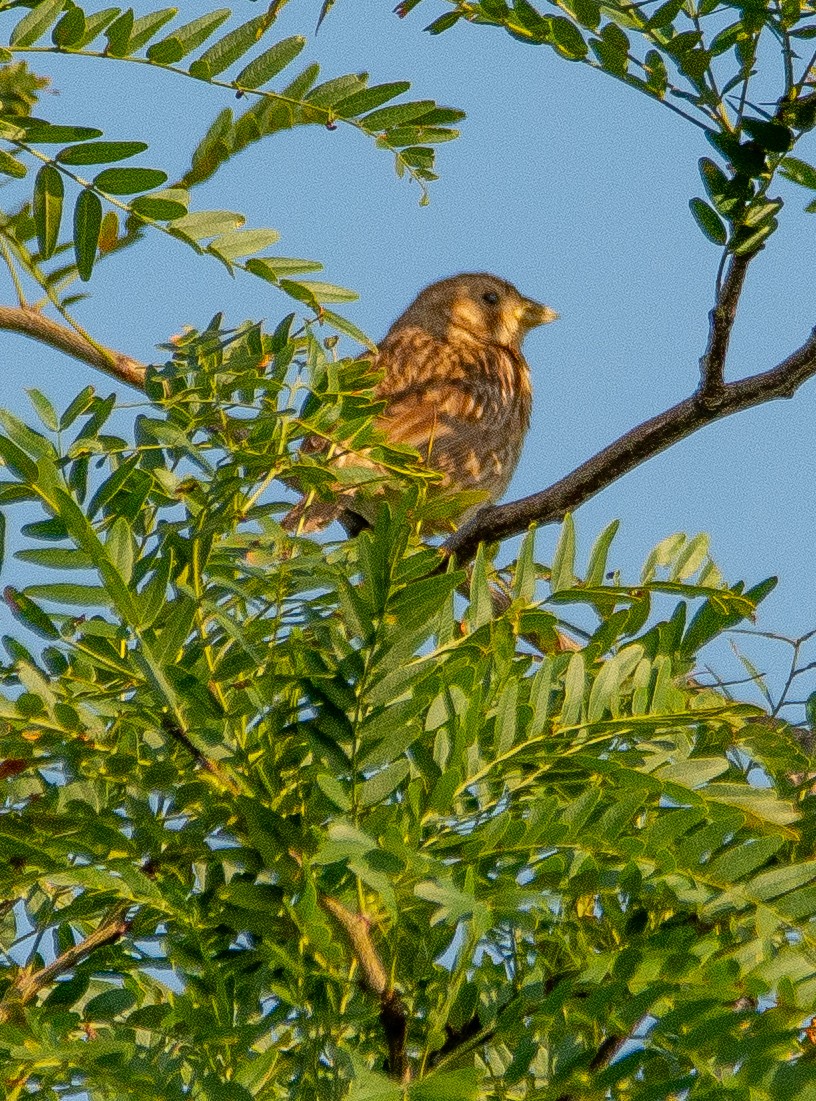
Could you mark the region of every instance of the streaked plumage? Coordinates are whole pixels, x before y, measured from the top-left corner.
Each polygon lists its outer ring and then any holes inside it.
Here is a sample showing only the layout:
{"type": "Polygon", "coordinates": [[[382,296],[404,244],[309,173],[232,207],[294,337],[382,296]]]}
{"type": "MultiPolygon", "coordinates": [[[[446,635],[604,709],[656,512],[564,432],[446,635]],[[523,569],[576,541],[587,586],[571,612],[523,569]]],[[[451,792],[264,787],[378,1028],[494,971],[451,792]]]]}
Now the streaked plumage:
{"type": "MultiPolygon", "coordinates": [[[[384,373],[374,392],[388,404],[376,423],[391,442],[406,444],[418,450],[429,467],[443,475],[443,491],[484,490],[482,504],[496,501],[506,490],[519,458],[530,418],[531,402],[530,371],[520,349],[527,330],[557,318],[553,310],[521,295],[509,282],[485,273],[471,273],[442,280],[427,287],[392,326],[373,357],[373,368],[384,373]]],[[[353,491],[345,490],[332,502],[302,499],[284,519],[285,527],[308,532],[322,528],[346,509],[354,509],[353,491]]],[[[361,457],[339,454],[332,460],[336,465],[359,464],[361,457]]]]}

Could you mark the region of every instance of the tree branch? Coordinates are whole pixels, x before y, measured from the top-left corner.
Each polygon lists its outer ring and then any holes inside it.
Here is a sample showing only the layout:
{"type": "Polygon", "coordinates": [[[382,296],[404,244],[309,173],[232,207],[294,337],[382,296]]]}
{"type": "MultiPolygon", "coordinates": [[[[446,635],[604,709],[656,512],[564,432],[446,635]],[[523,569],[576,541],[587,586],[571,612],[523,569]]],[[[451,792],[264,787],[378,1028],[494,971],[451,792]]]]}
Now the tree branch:
{"type": "Polygon", "coordinates": [[[718,289],[717,300],[709,315],[709,340],[703,356],[700,361],[700,381],[697,393],[704,404],[711,409],[716,409],[722,400],[725,362],[731,333],[736,316],[737,308],[751,256],[737,256],[731,258],[725,279],[718,289]]]}
{"type": "Polygon", "coordinates": [[[24,306],[0,306],[0,328],[26,335],[65,353],[133,387],[143,388],[147,370],[144,364],[128,356],[97,344],[80,333],[45,316],[39,310],[24,306]]]}
{"type": "Polygon", "coordinates": [[[723,287],[723,292],[713,313],[709,349],[701,362],[705,365],[700,388],[688,398],[631,430],[545,490],[505,505],[485,507],[446,540],[441,549],[446,556],[454,556],[460,563],[472,557],[481,542],[498,540],[524,532],[530,525],[556,522],[641,463],[712,422],[770,400],[791,397],[802,384],[816,374],[816,328],[802,346],[771,370],[729,383],[721,382],[721,372],[736,303],[730,296],[738,294],[744,274],[735,258],[723,287]],[[712,392],[716,393],[716,402],[711,401],[712,392]]]}
{"type": "Polygon", "coordinates": [[[88,937],[64,952],[51,963],[33,972],[26,968],[21,971],[0,1003],[0,1023],[8,1023],[16,1010],[31,1002],[41,990],[53,982],[56,978],[70,970],[100,947],[113,943],[128,931],[130,924],[125,917],[127,906],[119,906],[88,937]]]}
{"type": "Polygon", "coordinates": [[[365,987],[378,998],[380,1003],[380,1018],[388,1048],[388,1071],[395,1078],[406,1084],[410,1079],[410,1069],[406,1052],[407,1022],[406,1011],[397,991],[390,986],[388,976],[371,939],[369,922],[364,915],[354,913],[334,898],[323,896],[319,902],[335,919],[343,929],[362,974],[365,987]]]}

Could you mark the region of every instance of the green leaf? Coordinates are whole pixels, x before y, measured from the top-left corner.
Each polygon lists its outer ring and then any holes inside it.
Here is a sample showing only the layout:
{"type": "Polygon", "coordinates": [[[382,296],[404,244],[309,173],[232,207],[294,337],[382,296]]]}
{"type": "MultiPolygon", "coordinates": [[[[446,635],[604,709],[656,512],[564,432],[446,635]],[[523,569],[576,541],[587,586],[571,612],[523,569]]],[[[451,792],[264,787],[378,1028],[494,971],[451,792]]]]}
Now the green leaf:
{"type": "Polygon", "coordinates": [[[134,20],[129,36],[128,53],[135,53],[152,38],[157,31],[177,15],[179,9],[173,8],[167,8],[155,12],[151,12],[134,20]]]}
{"type": "Polygon", "coordinates": [[[781,200],[774,199],[764,201],[760,201],[753,204],[744,215],[742,219],[742,225],[750,227],[757,226],[766,222],[780,211],[782,204],[781,200]]]}
{"type": "Polygon", "coordinates": [[[5,150],[0,149],[0,173],[16,178],[23,178],[27,173],[27,168],[15,157],[5,150]]]}
{"type": "Polygon", "coordinates": [[[51,36],[53,44],[62,49],[65,49],[82,45],[86,32],[86,21],[84,12],[78,7],[70,7],[55,26],[51,36]]]}
{"type": "Polygon", "coordinates": [[[778,123],[752,118],[744,118],[742,122],[743,129],[768,152],[787,152],[793,144],[793,135],[789,128],[778,123]]]}
{"type": "Polygon", "coordinates": [[[144,168],[112,168],[105,170],[97,175],[93,181],[94,186],[106,193],[114,195],[127,195],[147,191],[160,186],[167,181],[167,174],[160,170],[144,168]]]}
{"type": "Polygon", "coordinates": [[[27,586],[26,593],[61,605],[64,604],[85,607],[103,607],[108,605],[110,601],[105,588],[98,585],[88,585],[59,582],[48,584],[36,584],[27,586]]]}
{"type": "MultiPolygon", "coordinates": [[[[700,648],[725,630],[736,625],[746,617],[745,612],[735,611],[722,611],[716,608],[711,600],[707,600],[699,609],[691,621],[684,635],[681,653],[688,658],[694,656],[700,648]]],[[[771,577],[750,589],[744,595],[755,607],[776,587],[777,578],[771,577]]],[[[737,586],[736,592],[741,592],[741,588],[737,586]]]]}
{"type": "Polygon", "coordinates": [[[89,407],[95,399],[95,392],[93,386],[88,385],[73,399],[61,417],[59,425],[59,430],[64,431],[72,425],[78,416],[82,415],[89,407]]]}
{"type": "Polygon", "coordinates": [[[666,0],[666,2],[660,5],[650,17],[646,25],[646,29],[662,28],[671,24],[684,7],[685,0],[666,0]]]}
{"type": "Polygon", "coordinates": [[[620,521],[614,520],[606,527],[597,539],[591,551],[585,580],[585,584],[590,587],[601,586],[604,582],[607,569],[608,552],[620,525],[620,521]]]}
{"type": "Polygon", "coordinates": [[[9,42],[11,46],[20,48],[32,46],[48,29],[56,20],[64,6],[64,0],[40,0],[16,25],[12,30],[9,37],[9,42]]]}
{"type": "Polygon", "coordinates": [[[481,1088],[482,1071],[477,1066],[471,1066],[452,1070],[441,1069],[433,1071],[412,1085],[410,1091],[411,1101],[477,1101],[483,1096],[481,1088]]]}
{"type": "Polygon", "coordinates": [[[209,251],[214,252],[228,260],[233,260],[259,252],[280,240],[280,235],[277,231],[269,229],[250,229],[248,230],[235,230],[217,237],[207,246],[209,251]]]}
{"type": "Polygon", "coordinates": [[[150,60],[160,64],[173,64],[204,43],[232,14],[230,9],[217,9],[177,28],[166,38],[150,46],[147,51],[147,56],[150,60]]]}
{"type": "Polygon", "coordinates": [[[491,621],[493,616],[493,603],[487,573],[488,561],[484,544],[480,543],[471,573],[470,582],[470,605],[468,611],[468,622],[471,631],[475,631],[481,626],[491,621]]]}
{"type": "Polygon", "coordinates": [[[108,43],[106,54],[115,57],[123,57],[127,55],[134,24],[134,13],[132,9],[127,9],[118,16],[107,28],[105,33],[108,43]]]}
{"type": "Polygon", "coordinates": [[[780,172],[787,179],[809,189],[816,190],[816,168],[806,162],[794,157],[786,156],[780,166],[780,172]]]}
{"type": "Polygon", "coordinates": [[[130,204],[132,210],[152,220],[159,221],[175,221],[187,215],[189,196],[185,188],[171,188],[163,191],[158,191],[148,195],[137,196],[130,204]]]}
{"type": "Polygon", "coordinates": [[[570,657],[564,681],[564,699],[560,719],[561,726],[566,727],[577,725],[581,720],[586,682],[586,666],[583,652],[575,652],[570,657]]]}
{"type": "Polygon", "coordinates": [[[64,186],[61,173],[51,165],[44,165],[39,171],[35,181],[32,202],[32,213],[36,229],[40,254],[43,259],[48,259],[53,255],[57,245],[62,215],[64,194],[64,186]]]}
{"type": "Polygon", "coordinates": [[[580,25],[588,29],[596,29],[600,23],[601,15],[601,5],[594,0],[568,0],[565,6],[572,14],[580,25]]]}
{"type": "Polygon", "coordinates": [[[588,703],[587,718],[589,722],[598,722],[608,711],[614,719],[619,716],[621,709],[621,685],[631,675],[643,656],[643,647],[637,644],[626,647],[604,662],[592,685],[588,703]]]}
{"type": "Polygon", "coordinates": [[[28,537],[50,541],[63,541],[67,536],[67,530],[65,524],[59,518],[52,518],[52,519],[26,524],[21,529],[22,533],[28,537]]]}
{"type": "Polygon", "coordinates": [[[94,128],[84,127],[56,126],[42,120],[32,119],[18,120],[25,131],[27,141],[32,144],[58,144],[62,145],[67,142],[77,142],[95,139],[102,135],[102,131],[94,128]]]}
{"type": "Polygon", "coordinates": [[[306,44],[306,39],[298,35],[283,40],[264,52],[246,66],[235,79],[235,84],[242,88],[253,89],[259,88],[273,78],[294,60],[301,52],[306,44]]]}
{"type": "Polygon", "coordinates": [[[174,228],[193,239],[199,241],[232,231],[244,224],[244,217],[240,214],[228,211],[200,211],[190,213],[175,223],[174,228]]]}
{"type": "Polygon", "coordinates": [[[627,72],[630,43],[628,37],[616,24],[609,22],[602,27],[600,34],[600,39],[591,39],[590,45],[604,69],[616,76],[620,76],[627,72]]]}
{"type": "Polygon", "coordinates": [[[572,517],[568,514],[564,519],[552,563],[550,585],[553,593],[572,588],[575,584],[575,529],[572,517]]]}
{"type": "Polygon", "coordinates": [[[74,246],[77,269],[82,280],[89,281],[95,260],[102,219],[102,206],[99,198],[94,192],[83,188],[78,197],[74,213],[74,246]]]}
{"type": "Polygon", "coordinates": [[[463,12],[448,12],[438,17],[422,29],[433,35],[438,35],[454,26],[463,16],[463,12]]]}
{"type": "Polygon", "coordinates": [[[752,232],[749,227],[741,227],[729,245],[729,250],[735,255],[747,255],[755,252],[761,247],[763,242],[774,232],[778,224],[774,217],[765,222],[752,232]]]}
{"type": "Polygon", "coordinates": [[[432,100],[423,100],[389,106],[371,112],[358,120],[369,131],[387,130],[391,127],[403,125],[426,115],[436,106],[432,100]]]}
{"type": "Polygon", "coordinates": [[[324,307],[322,311],[321,319],[323,323],[328,325],[361,344],[371,351],[376,352],[376,345],[368,338],[364,332],[348,320],[324,307]]]}
{"type": "Polygon", "coordinates": [[[513,589],[513,596],[527,604],[532,602],[535,596],[536,572],[534,552],[536,527],[532,526],[525,535],[516,564],[513,589]]]}
{"type": "Polygon", "coordinates": [[[727,233],[724,225],[716,211],[703,200],[699,198],[692,198],[689,203],[692,214],[700,229],[707,238],[714,243],[721,246],[725,244],[727,239],[727,233]]]}
{"type": "Polygon", "coordinates": [[[731,134],[724,134],[706,129],[705,135],[707,139],[724,157],[728,161],[735,171],[754,178],[762,174],[765,168],[766,157],[764,151],[757,142],[741,142],[731,134]]]}
{"type": "Polygon", "coordinates": [[[404,780],[410,769],[409,762],[403,758],[392,762],[361,785],[359,797],[360,805],[365,806],[373,806],[382,802],[389,797],[404,780]]]}
{"type": "Polygon", "coordinates": [[[70,548],[40,548],[38,549],[27,549],[16,551],[14,556],[19,560],[50,569],[62,570],[69,569],[80,569],[85,570],[93,567],[92,559],[85,552],[70,548]]]}
{"type": "MultiPolygon", "coordinates": [[[[314,87],[305,98],[309,104],[317,107],[326,108],[333,107],[343,99],[364,88],[367,80],[367,74],[350,73],[324,82],[314,87]]],[[[328,111],[314,116],[321,119],[328,116],[328,111]]]]}
{"type": "Polygon", "coordinates": [[[119,14],[119,9],[115,8],[107,8],[94,13],[85,13],[85,29],[82,40],[73,44],[77,47],[82,47],[86,46],[96,38],[119,14]]]}
{"type": "Polygon", "coordinates": [[[333,106],[333,113],[342,118],[352,118],[364,113],[369,112],[408,90],[410,86],[409,82],[402,81],[372,86],[343,99],[333,106]]]}
{"type": "Polygon", "coordinates": [[[319,262],[305,259],[277,257],[250,258],[245,265],[247,270],[271,283],[277,283],[280,278],[298,274],[320,271],[324,266],[319,262]]]}
{"type": "Polygon", "coordinates": [[[136,1003],[136,995],[130,990],[118,987],[101,993],[90,999],[84,1007],[82,1015],[85,1020],[92,1020],[103,1021],[111,1020],[128,1009],[136,1003]]]}
{"type": "Polygon", "coordinates": [[[28,397],[45,427],[54,432],[58,431],[59,427],[59,423],[56,412],[52,404],[42,392],[34,388],[26,390],[28,397]]]}
{"type": "Polygon", "coordinates": [[[440,608],[451,595],[462,575],[451,573],[414,581],[389,599],[387,605],[388,618],[393,617],[402,632],[408,633],[424,627],[430,632],[435,626],[440,608]]]}
{"type": "Polygon", "coordinates": [[[212,46],[198,59],[189,66],[190,75],[207,80],[223,72],[257,43],[270,24],[266,14],[257,16],[229,32],[212,46]]]}
{"type": "Polygon", "coordinates": [[[3,594],[5,602],[11,613],[16,619],[39,636],[49,640],[56,640],[60,638],[60,633],[53,621],[37,604],[24,594],[8,585],[4,590],[3,594]]]}
{"type": "Polygon", "coordinates": [[[550,30],[553,44],[561,55],[570,60],[580,60],[587,56],[588,47],[581,31],[568,19],[562,16],[555,16],[550,19],[550,30]]]}
{"type": "Polygon", "coordinates": [[[8,469],[21,481],[33,485],[39,480],[39,471],[36,463],[19,447],[5,436],[0,436],[0,458],[8,469]]]}
{"type": "Polygon", "coordinates": [[[356,291],[327,283],[304,280],[299,280],[298,285],[304,289],[320,303],[343,303],[355,301],[360,297],[356,291]]]}
{"type": "Polygon", "coordinates": [[[99,141],[70,146],[59,151],[56,155],[56,160],[68,165],[81,165],[107,163],[124,159],[134,156],[148,149],[148,144],[141,142],[121,142],[99,141]]]}

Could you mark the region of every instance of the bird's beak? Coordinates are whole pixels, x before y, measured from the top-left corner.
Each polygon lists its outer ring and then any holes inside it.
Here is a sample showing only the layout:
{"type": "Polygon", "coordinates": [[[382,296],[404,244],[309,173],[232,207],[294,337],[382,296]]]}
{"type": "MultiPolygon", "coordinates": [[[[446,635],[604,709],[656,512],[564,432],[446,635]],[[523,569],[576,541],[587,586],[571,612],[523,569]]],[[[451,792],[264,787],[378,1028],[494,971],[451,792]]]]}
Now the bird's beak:
{"type": "Polygon", "coordinates": [[[519,321],[523,328],[527,330],[555,321],[559,318],[559,314],[548,306],[541,304],[529,299],[524,299],[519,309],[519,321]]]}

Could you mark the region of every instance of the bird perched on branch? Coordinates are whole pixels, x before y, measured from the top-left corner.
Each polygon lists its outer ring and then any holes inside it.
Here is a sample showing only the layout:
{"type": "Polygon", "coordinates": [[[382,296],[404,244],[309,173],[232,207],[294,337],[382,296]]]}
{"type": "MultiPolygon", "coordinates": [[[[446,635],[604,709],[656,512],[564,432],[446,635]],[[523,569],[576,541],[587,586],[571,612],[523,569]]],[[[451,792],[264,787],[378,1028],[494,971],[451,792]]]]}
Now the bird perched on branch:
{"type": "MultiPolygon", "coordinates": [[[[487,273],[465,273],[430,284],[392,325],[373,359],[373,368],[384,375],[375,387],[375,396],[387,404],[374,422],[390,442],[416,448],[429,468],[443,475],[436,487],[445,492],[477,491],[478,502],[459,518],[459,522],[482,505],[497,501],[506,490],[519,459],[531,412],[530,372],[520,348],[528,330],[556,319],[558,315],[550,308],[525,297],[509,282],[487,273]]],[[[334,500],[326,501],[307,494],[284,518],[284,527],[305,532],[316,531],[355,507],[354,489],[339,489],[334,500]]],[[[361,465],[361,455],[339,450],[331,457],[334,466],[361,465]]],[[[307,441],[304,451],[326,450],[326,441],[307,441]]]]}

